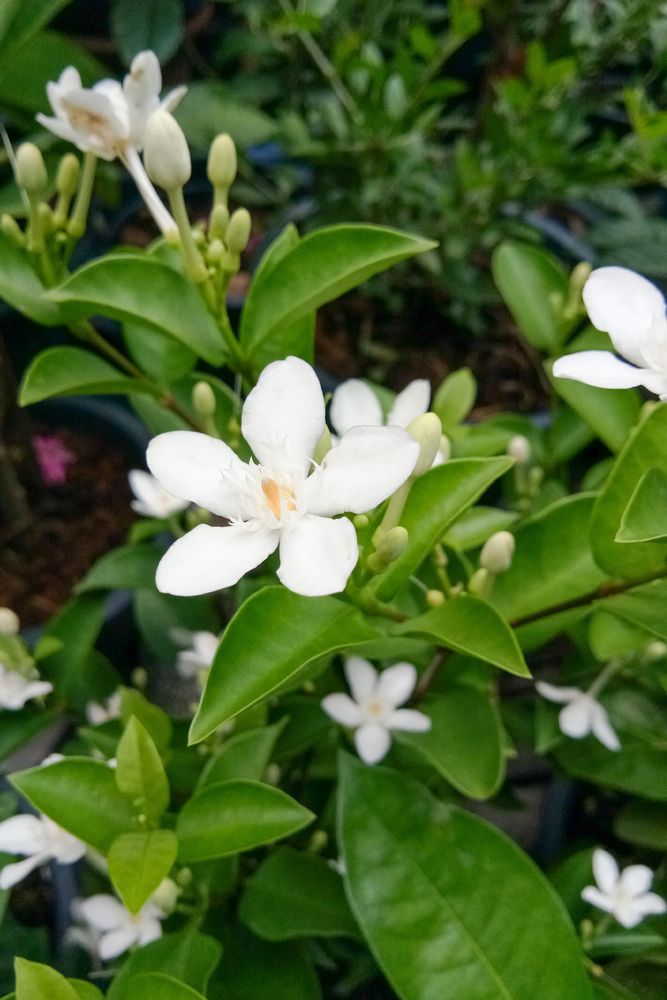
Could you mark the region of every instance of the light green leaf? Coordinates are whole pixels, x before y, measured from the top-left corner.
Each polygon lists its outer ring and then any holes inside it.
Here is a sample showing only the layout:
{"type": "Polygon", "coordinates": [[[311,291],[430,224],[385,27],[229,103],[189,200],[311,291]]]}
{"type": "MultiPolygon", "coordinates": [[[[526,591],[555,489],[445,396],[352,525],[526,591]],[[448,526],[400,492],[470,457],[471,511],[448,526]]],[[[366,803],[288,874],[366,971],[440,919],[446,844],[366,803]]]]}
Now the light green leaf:
{"type": "Polygon", "coordinates": [[[123,375],[120,371],[98,356],[79,347],[51,347],[35,356],[24,374],[19,393],[19,404],[24,406],[59,396],[103,393],[108,394],[129,394],[144,393],[159,395],[159,391],[146,382],[123,375]]]}
{"type": "Polygon", "coordinates": [[[179,842],[179,860],[184,863],[208,860],[247,851],[290,835],[312,822],[314,814],[277,788],[255,782],[239,780],[209,786],[194,795],[183,807],[178,815],[177,830],[179,842]]]}
{"type": "Polygon", "coordinates": [[[11,0],[0,6],[0,74],[4,72],[5,66],[9,65],[18,51],[67,4],[68,0],[11,0]]]}
{"type": "Polygon", "coordinates": [[[229,780],[242,779],[261,781],[264,775],[277,739],[285,726],[287,719],[283,719],[274,725],[235,734],[225,741],[220,749],[210,760],[202,772],[197,787],[199,788],[229,780]]]}
{"type": "Polygon", "coordinates": [[[380,637],[380,633],[366,622],[358,610],[333,597],[303,597],[280,587],[268,587],[251,596],[242,606],[226,628],[209,674],[200,705],[192,724],[190,736],[191,742],[199,742],[223,723],[275,691],[315,660],[380,637]]]}
{"type": "Polygon", "coordinates": [[[148,732],[136,717],[132,716],[129,720],[117,747],[117,766],[115,770],[116,782],[121,792],[133,801],[138,811],[144,814],[150,822],[156,823],[169,804],[170,794],[169,786],[162,761],[154,743],[148,732]]]}
{"type": "Polygon", "coordinates": [[[206,993],[209,979],[220,959],[222,951],[221,945],[214,938],[197,932],[193,927],[176,933],[166,934],[160,939],[142,947],[128,957],[114,978],[107,995],[109,1000],[127,1000],[126,986],[130,980],[142,973],[157,972],[171,976],[201,993],[206,993]]]}
{"type": "Polygon", "coordinates": [[[78,1000],[78,994],[71,984],[59,973],[50,967],[21,958],[16,958],[14,963],[16,978],[16,1000],[78,1000]]]}
{"type": "Polygon", "coordinates": [[[549,253],[535,246],[515,242],[505,241],[498,246],[492,255],[492,271],[495,282],[518,327],[530,344],[542,351],[553,352],[558,348],[563,338],[556,311],[552,303],[555,297],[563,306],[568,292],[568,279],[558,261],[549,253]]]}
{"type": "Polygon", "coordinates": [[[452,373],[445,378],[436,392],[430,408],[441,420],[443,432],[447,433],[452,428],[458,425],[467,417],[475,402],[477,391],[477,384],[473,374],[468,368],[462,368],[452,373]]]}
{"type": "Polygon", "coordinates": [[[122,546],[107,553],[97,560],[76,587],[77,593],[101,589],[141,589],[154,587],[156,567],[163,552],[153,545],[147,544],[122,546]]]}
{"type": "Polygon", "coordinates": [[[148,700],[143,694],[134,688],[121,687],[121,717],[124,725],[128,724],[133,715],[138,720],[146,730],[159,751],[165,750],[169,745],[172,735],[172,724],[168,715],[157,705],[148,700]]]}
{"type": "Polygon", "coordinates": [[[591,1000],[584,955],[559,897],[530,859],[503,834],[470,814],[434,799],[422,786],[402,774],[379,767],[368,768],[345,754],[342,759],[338,825],[347,871],[345,882],[351,907],[380,966],[402,1000],[442,1000],[447,997],[469,1000],[561,1000],[566,997],[591,1000]]]}
{"type": "Polygon", "coordinates": [[[60,304],[69,317],[83,318],[97,313],[123,321],[142,322],[176,339],[214,366],[222,364],[226,354],[222,337],[213,317],[208,311],[198,290],[181,273],[149,256],[136,254],[124,254],[100,258],[82,267],[60,286],[49,292],[49,298],[60,304]]]}
{"type": "Polygon", "coordinates": [[[177,0],[141,0],[140,4],[132,0],[116,0],[111,7],[110,22],[112,36],[121,59],[129,66],[136,53],[149,49],[153,51],[163,65],[175,54],[182,42],[185,28],[183,16],[183,5],[177,0]]]}
{"type": "Polygon", "coordinates": [[[520,518],[516,512],[491,507],[477,506],[469,509],[453,524],[446,534],[443,540],[446,544],[461,551],[467,551],[479,547],[495,532],[509,529],[520,518]]]}
{"type": "Polygon", "coordinates": [[[620,543],[659,541],[667,541],[667,473],[664,469],[653,468],[647,470],[641,478],[632,494],[622,517],[620,526],[614,540],[620,543]]]}
{"type": "Polygon", "coordinates": [[[62,324],[62,318],[58,306],[44,297],[45,289],[33,268],[27,252],[15,246],[4,234],[0,232],[0,259],[3,263],[0,267],[0,298],[23,314],[41,325],[52,326],[62,324]]]}
{"type": "Polygon", "coordinates": [[[128,833],[120,835],[111,845],[108,856],[109,874],[114,886],[126,907],[133,913],[137,913],[164,879],[168,876],[176,860],[178,847],[177,837],[172,830],[154,830],[128,833]]]}

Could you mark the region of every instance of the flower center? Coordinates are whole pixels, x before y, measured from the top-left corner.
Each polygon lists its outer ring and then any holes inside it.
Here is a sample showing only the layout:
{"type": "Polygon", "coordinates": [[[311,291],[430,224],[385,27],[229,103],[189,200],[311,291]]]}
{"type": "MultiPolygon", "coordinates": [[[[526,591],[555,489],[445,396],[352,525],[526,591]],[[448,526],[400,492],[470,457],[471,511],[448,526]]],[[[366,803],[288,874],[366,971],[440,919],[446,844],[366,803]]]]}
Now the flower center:
{"type": "Polygon", "coordinates": [[[366,705],[366,712],[369,719],[376,720],[381,718],[384,714],[384,706],[382,702],[378,700],[371,700],[366,705]]]}
{"type": "Polygon", "coordinates": [[[90,134],[97,137],[100,141],[106,144],[114,144],[117,138],[104,115],[98,114],[76,106],[64,100],[63,104],[70,123],[73,128],[90,134]]]}
{"type": "Polygon", "coordinates": [[[261,488],[265,498],[268,507],[276,519],[280,521],[283,510],[283,504],[288,511],[296,511],[296,503],[294,493],[288,487],[280,485],[276,480],[269,478],[263,478],[261,482],[261,488]]]}

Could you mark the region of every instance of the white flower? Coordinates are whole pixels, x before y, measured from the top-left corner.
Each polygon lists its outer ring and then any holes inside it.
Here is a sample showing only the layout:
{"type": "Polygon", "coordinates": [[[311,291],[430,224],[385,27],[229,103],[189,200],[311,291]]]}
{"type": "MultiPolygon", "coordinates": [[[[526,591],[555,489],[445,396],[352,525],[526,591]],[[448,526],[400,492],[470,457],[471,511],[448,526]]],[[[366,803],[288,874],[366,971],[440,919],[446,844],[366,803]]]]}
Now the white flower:
{"type": "Polygon", "coordinates": [[[89,702],[86,706],[85,712],[87,721],[92,725],[100,725],[107,722],[121,717],[121,691],[116,691],[102,703],[94,702],[89,702]]]}
{"type": "Polygon", "coordinates": [[[559,728],[564,735],[576,739],[581,739],[592,733],[606,748],[612,751],[618,751],[621,747],[620,741],[609,720],[607,712],[599,702],[589,694],[575,687],[558,687],[538,680],[535,686],[541,696],[552,702],[566,704],[559,714],[559,728]]]}
{"type": "Polygon", "coordinates": [[[0,663],[0,708],[16,711],[22,709],[28,700],[49,694],[53,689],[52,683],[35,679],[29,679],[19,672],[8,669],[4,664],[0,663]]]}
{"type": "Polygon", "coordinates": [[[367,764],[375,764],[385,757],[391,745],[391,730],[426,732],[432,727],[430,718],[417,710],[398,708],[410,698],[416,684],[417,672],[413,665],[406,663],[398,663],[378,674],[368,661],[359,657],[350,657],[345,661],[344,668],[347,681],[353,696],[342,693],[330,694],[323,699],[322,707],[329,716],[342,725],[355,729],[354,740],[359,757],[367,764]]]}
{"type": "Polygon", "coordinates": [[[140,947],[160,938],[162,934],[161,920],[166,916],[152,900],[147,901],[136,915],[127,910],[120,901],[110,894],[98,894],[76,903],[75,916],[88,926],[80,929],[75,939],[89,950],[95,950],[103,962],[117,957],[136,944],[140,947]]]}
{"type": "Polygon", "coordinates": [[[667,322],[664,297],[657,287],[639,274],[623,267],[603,267],[592,272],[583,289],[583,298],[591,321],[596,328],[609,334],[615,349],[626,360],[622,361],[609,351],[589,350],[562,357],[554,363],[553,374],[559,377],[572,379],[603,388],[628,388],[642,385],[662,398],[667,398],[667,322]]]}
{"type": "Polygon", "coordinates": [[[581,893],[583,899],[605,912],[610,913],[624,928],[634,928],[648,915],[667,913],[667,902],[657,894],[649,891],[653,878],[652,870],[643,865],[632,865],[626,868],[620,873],[615,859],[607,852],[598,848],[593,852],[593,871],[597,886],[586,886],[581,893]]]}
{"type": "Polygon", "coordinates": [[[176,668],[179,674],[185,678],[196,678],[202,670],[209,669],[216,654],[220,641],[218,636],[208,631],[196,631],[192,632],[184,629],[173,629],[170,634],[172,639],[180,644],[188,644],[189,648],[185,649],[178,654],[176,668]]]}
{"type": "Polygon", "coordinates": [[[357,427],[349,430],[318,467],[311,459],[325,426],[323,395],[313,368],[295,356],[269,364],[246,400],[242,415],[242,432],[260,464],[245,463],[222,441],[196,432],[172,431],[152,439],[146,457],[150,470],[168,491],[231,521],[228,526],[199,525],[173,544],[158,565],[156,580],[159,591],[184,596],[202,594],[231,586],[280,547],[279,579],[290,590],[310,597],[341,592],[358,560],[357,534],[349,518],[331,519],[335,514],[367,512],[389,497],[412,473],[420,447],[400,428],[357,427]]]}
{"type": "MultiPolygon", "coordinates": [[[[355,426],[381,426],[385,423],[381,406],[378,397],[366,382],[358,379],[349,379],[337,387],[333,394],[329,410],[329,418],[336,434],[341,436],[355,426]]],[[[428,411],[431,393],[430,382],[425,379],[417,379],[408,384],[406,388],[397,394],[387,416],[386,422],[387,426],[396,426],[406,429],[411,422],[428,411]]],[[[449,457],[442,449],[442,444],[432,465],[440,465],[449,457]]]]}
{"type": "Polygon", "coordinates": [[[8,864],[0,872],[0,889],[8,889],[20,881],[36,868],[52,860],[65,864],[71,864],[83,857],[86,851],[86,844],[66,831],[44,815],[37,816],[25,814],[12,817],[0,823],[0,850],[25,857],[24,861],[8,864]]]}
{"type": "Polygon", "coordinates": [[[134,511],[144,516],[164,519],[184,510],[190,505],[188,501],[175,497],[162,487],[158,481],[149,473],[142,470],[134,469],[129,472],[128,477],[129,483],[135,499],[131,501],[131,506],[134,511]]]}

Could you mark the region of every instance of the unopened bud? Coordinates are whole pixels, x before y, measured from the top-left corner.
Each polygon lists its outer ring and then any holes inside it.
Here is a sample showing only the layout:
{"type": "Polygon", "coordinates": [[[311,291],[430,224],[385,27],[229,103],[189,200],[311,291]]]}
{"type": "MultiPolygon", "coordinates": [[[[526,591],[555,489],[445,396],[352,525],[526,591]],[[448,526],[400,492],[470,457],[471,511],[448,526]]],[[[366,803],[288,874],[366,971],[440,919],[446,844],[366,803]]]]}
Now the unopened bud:
{"type": "Polygon", "coordinates": [[[181,890],[175,881],[170,878],[165,878],[151,896],[151,901],[165,914],[171,914],[174,910],[181,890]]]}
{"type": "Polygon", "coordinates": [[[516,543],[513,535],[507,531],[500,531],[493,534],[485,543],[480,554],[480,566],[495,575],[505,572],[510,568],[515,551],[516,543]]]}
{"type": "Polygon", "coordinates": [[[326,456],[332,448],[332,443],[331,434],[329,428],[325,425],[324,429],[315,449],[313,456],[313,460],[317,465],[321,464],[326,456]]]}
{"type": "Polygon", "coordinates": [[[136,667],[131,674],[131,683],[139,690],[145,689],[148,683],[148,673],[146,669],[142,667],[136,667]]]}
{"type": "Polygon", "coordinates": [[[173,116],[167,111],[157,110],[148,119],[145,136],[144,163],[150,179],[160,187],[167,191],[182,187],[191,177],[191,158],[185,135],[173,116]]]}
{"type": "Polygon", "coordinates": [[[15,175],[18,185],[26,191],[29,195],[38,196],[46,189],[48,182],[48,175],[41,151],[32,143],[26,142],[19,145],[16,155],[15,175]]]}
{"type": "Polygon", "coordinates": [[[442,462],[448,461],[451,456],[451,442],[447,435],[443,434],[441,436],[439,448],[439,454],[442,462]]]}
{"type": "Polygon", "coordinates": [[[56,189],[58,193],[70,198],[76,193],[78,187],[80,172],[80,164],[78,158],[72,153],[68,153],[62,157],[58,167],[56,178],[56,189]]]}
{"type": "Polygon", "coordinates": [[[440,606],[445,602],[445,596],[442,591],[434,589],[429,589],[426,593],[425,598],[427,606],[433,608],[440,606]]]}
{"type": "Polygon", "coordinates": [[[267,766],[264,777],[265,783],[275,787],[280,784],[282,773],[279,765],[273,762],[267,766]]]}
{"type": "Polygon", "coordinates": [[[237,170],[237,156],[235,143],[229,134],[222,133],[215,137],[211,145],[208,156],[207,165],[207,175],[209,180],[214,187],[230,188],[235,179],[237,170]]]}
{"type": "Polygon", "coordinates": [[[648,658],[654,660],[664,658],[667,654],[667,644],[661,641],[657,640],[649,643],[645,648],[645,654],[648,658]]]}
{"type": "Polygon", "coordinates": [[[14,635],[18,634],[20,627],[20,622],[16,613],[11,609],[3,606],[0,610],[0,634],[7,635],[14,635]]]}
{"type": "Polygon", "coordinates": [[[384,564],[387,565],[401,556],[408,545],[409,537],[407,529],[401,526],[396,526],[380,536],[377,545],[377,554],[384,564]]]}
{"type": "Polygon", "coordinates": [[[428,412],[417,417],[408,425],[407,432],[420,444],[420,451],[412,474],[412,478],[419,476],[431,469],[440,445],[442,434],[441,420],[434,413],[428,412]]]}
{"type": "Polygon", "coordinates": [[[523,435],[515,435],[510,440],[507,445],[506,451],[507,455],[515,459],[518,464],[526,464],[531,460],[532,450],[529,440],[523,435]]]}
{"type": "Polygon", "coordinates": [[[26,238],[16,220],[8,214],[3,214],[0,223],[0,227],[4,235],[18,247],[24,247],[26,243],[26,238]]]}
{"type": "Polygon", "coordinates": [[[353,521],[354,527],[358,530],[362,530],[368,527],[370,522],[368,516],[365,514],[358,514],[353,517],[353,521]]]}
{"type": "Polygon", "coordinates": [[[216,400],[214,392],[210,384],[204,381],[198,381],[195,385],[192,392],[192,400],[193,406],[198,415],[205,418],[214,416],[216,409],[216,400]]]}
{"type": "Polygon", "coordinates": [[[468,592],[473,595],[484,598],[490,595],[493,583],[493,575],[485,568],[479,568],[473,575],[468,583],[468,592]]]}
{"type": "Polygon", "coordinates": [[[37,207],[37,212],[42,232],[48,234],[52,232],[54,228],[54,218],[52,208],[45,202],[41,202],[37,207]]]}
{"type": "Polygon", "coordinates": [[[579,296],[592,271],[592,265],[588,262],[581,262],[575,266],[571,273],[570,278],[570,288],[579,296]]]}
{"type": "Polygon", "coordinates": [[[329,837],[326,831],[322,829],[319,829],[314,831],[310,838],[308,845],[308,850],[312,853],[319,853],[328,845],[329,837]]]}
{"type": "Polygon", "coordinates": [[[186,888],[191,884],[193,876],[192,870],[187,866],[178,870],[175,876],[175,883],[182,888],[186,888]]]}
{"type": "Polygon", "coordinates": [[[208,234],[211,240],[216,240],[224,241],[225,236],[230,217],[229,211],[226,205],[218,204],[213,209],[210,217],[208,234]]]}
{"type": "Polygon", "coordinates": [[[221,261],[225,252],[225,248],[223,242],[217,238],[212,240],[206,251],[206,258],[209,264],[216,264],[221,261]]]}
{"type": "Polygon", "coordinates": [[[249,212],[244,208],[239,208],[233,212],[226,230],[225,242],[230,252],[234,254],[239,254],[244,251],[248,244],[251,231],[251,218],[249,212]]]}

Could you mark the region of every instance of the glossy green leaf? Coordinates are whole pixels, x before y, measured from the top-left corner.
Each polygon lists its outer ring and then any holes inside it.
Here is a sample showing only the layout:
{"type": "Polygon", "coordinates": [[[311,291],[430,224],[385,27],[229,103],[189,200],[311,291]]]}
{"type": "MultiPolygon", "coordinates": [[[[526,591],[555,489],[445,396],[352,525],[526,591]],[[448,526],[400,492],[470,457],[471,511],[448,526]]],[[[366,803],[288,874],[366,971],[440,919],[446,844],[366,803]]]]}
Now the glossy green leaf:
{"type": "Polygon", "coordinates": [[[402,1000],[442,1000],[447,997],[469,1000],[561,1000],[566,997],[591,999],[583,953],[560,899],[532,861],[510,840],[493,827],[454,806],[448,806],[432,797],[425,788],[403,774],[380,767],[367,767],[345,754],[342,758],[338,826],[347,872],[345,881],[351,907],[380,966],[402,1000]]]}
{"type": "Polygon", "coordinates": [[[208,678],[199,708],[191,726],[191,742],[197,742],[203,739],[221,724],[267,696],[297,675],[300,670],[319,658],[379,637],[379,632],[366,622],[358,610],[333,597],[306,598],[280,587],[268,587],[256,593],[245,602],[225,630],[208,678]]]}
{"type": "Polygon", "coordinates": [[[519,676],[531,676],[514,633],[505,620],[490,604],[479,598],[464,594],[446,601],[441,605],[394,627],[392,631],[398,635],[412,635],[434,639],[438,643],[456,651],[482,660],[519,676]]]}
{"type": "Polygon", "coordinates": [[[629,652],[644,650],[652,638],[651,633],[642,628],[611,613],[606,610],[607,602],[603,601],[597,603],[590,619],[588,637],[591,648],[595,656],[601,663],[629,652]]]}
{"type": "Polygon", "coordinates": [[[71,984],[58,972],[50,967],[18,957],[15,961],[16,987],[16,1000],[78,1000],[78,994],[71,984]]]}
{"type": "Polygon", "coordinates": [[[639,481],[623,514],[619,529],[614,540],[621,543],[660,541],[667,541],[667,473],[664,469],[653,468],[647,470],[639,481]]]}
{"type": "Polygon", "coordinates": [[[224,952],[221,964],[212,986],[211,996],[219,1000],[322,1000],[322,994],[313,963],[301,942],[284,942],[274,943],[260,940],[239,923],[228,928],[223,938],[224,952]]]}
{"type": "Polygon", "coordinates": [[[107,995],[109,1000],[127,1000],[126,988],[128,981],[142,973],[159,972],[173,977],[197,991],[206,994],[209,979],[220,960],[222,949],[218,941],[211,937],[197,932],[195,928],[191,927],[177,933],[166,934],[160,939],[142,947],[128,957],[114,978],[107,995]]]}
{"type": "Polygon", "coordinates": [[[140,722],[147,732],[158,750],[163,751],[168,747],[172,736],[172,724],[168,715],[157,705],[152,703],[140,692],[134,688],[121,687],[121,716],[124,726],[128,723],[133,715],[140,722]]]}
{"type": "Polygon", "coordinates": [[[70,757],[45,767],[38,767],[11,775],[10,781],[35,807],[71,833],[105,854],[117,836],[138,828],[131,802],[119,791],[113,770],[105,763],[87,758],[70,757]]]}
{"type": "Polygon", "coordinates": [[[246,303],[241,320],[240,337],[242,348],[251,356],[268,339],[278,334],[281,328],[290,326],[325,303],[331,301],[374,275],[403,260],[433,248],[433,242],[395,230],[376,226],[342,224],[314,231],[305,237],[273,266],[258,277],[246,303]]]}
{"type": "Polygon", "coordinates": [[[28,2],[17,0],[11,0],[0,7],[0,68],[0,72],[4,71],[5,64],[59,12],[67,4],[68,0],[32,0],[28,2]]]}
{"type": "Polygon", "coordinates": [[[444,537],[444,543],[464,552],[479,547],[494,533],[501,530],[508,530],[518,519],[519,515],[514,512],[491,507],[475,506],[466,511],[451,527],[444,537]]]}
{"type": "Polygon", "coordinates": [[[625,805],[614,821],[614,834],[628,843],[652,850],[663,852],[667,852],[667,803],[648,802],[640,800],[634,800],[625,805]]]}
{"type": "Polygon", "coordinates": [[[375,591],[380,599],[387,601],[418,567],[454,521],[481,496],[490,485],[513,466],[512,459],[505,457],[483,459],[454,459],[431,470],[416,481],[411,490],[400,522],[408,531],[409,543],[404,553],[392,563],[384,573],[378,575],[374,584],[375,591]]]}
{"type": "Polygon", "coordinates": [[[498,710],[487,694],[470,685],[451,685],[444,694],[431,697],[418,707],[432,719],[432,729],[425,733],[396,733],[397,740],[410,746],[424,756],[451,785],[463,794],[474,799],[490,798],[499,788],[505,774],[505,737],[498,710]]]}
{"type": "Polygon", "coordinates": [[[101,393],[126,395],[140,393],[158,395],[158,391],[146,382],[126,376],[99,356],[81,348],[64,346],[49,348],[36,356],[32,361],[24,374],[19,393],[19,404],[25,406],[47,399],[69,395],[84,395],[101,393]]]}
{"type": "Polygon", "coordinates": [[[107,553],[97,560],[77,586],[77,593],[100,589],[134,589],[153,588],[155,584],[155,570],[163,552],[155,546],[150,544],[121,546],[107,553]]]}
{"type": "Polygon", "coordinates": [[[237,780],[209,786],[196,793],[181,809],[177,823],[177,831],[179,842],[179,861],[188,863],[222,857],[253,849],[295,833],[314,820],[314,814],[279,789],[256,782],[237,780]]]}
{"type": "Polygon", "coordinates": [[[123,336],[129,356],[140,369],[158,382],[169,384],[186,375],[192,370],[197,361],[196,353],[179,341],[148,326],[127,321],[123,326],[123,336]]]}
{"type": "Polygon", "coordinates": [[[246,885],[241,901],[239,913],[241,920],[259,937],[272,941],[279,941],[311,936],[359,936],[359,930],[349,908],[344,892],[342,879],[323,858],[283,845],[272,853],[246,885]]]}
{"type": "Polygon", "coordinates": [[[563,339],[559,321],[553,303],[554,297],[564,304],[568,291],[568,279],[561,265],[551,254],[540,248],[528,244],[506,241],[498,246],[492,255],[492,271],[495,282],[518,327],[530,344],[542,351],[551,352],[556,350],[563,339]]]}
{"type": "Polygon", "coordinates": [[[667,580],[658,580],[654,582],[608,598],[600,602],[597,607],[622,619],[632,625],[640,628],[662,640],[667,642],[667,617],[664,612],[667,605],[667,580]]]}
{"type": "Polygon", "coordinates": [[[477,392],[477,385],[473,373],[467,368],[462,368],[448,375],[441,384],[434,396],[430,409],[437,414],[441,421],[443,432],[446,433],[465,419],[474,405],[477,392]]]}
{"type": "Polygon", "coordinates": [[[211,364],[220,366],[226,357],[222,337],[212,316],[206,308],[199,292],[193,284],[172,268],[146,255],[123,254],[100,258],[82,267],[60,286],[49,293],[50,298],[61,305],[69,317],[80,318],[100,314],[124,321],[145,323],[181,342],[211,364]]]}
{"type": "Polygon", "coordinates": [[[210,760],[203,770],[198,784],[199,788],[229,780],[242,779],[262,781],[277,739],[284,727],[287,720],[283,719],[277,724],[234,734],[224,742],[221,748],[210,760]]]}
{"type": "Polygon", "coordinates": [[[170,830],[154,830],[128,833],[120,835],[111,845],[108,856],[109,874],[115,888],[127,908],[133,913],[137,913],[164,879],[168,876],[176,860],[178,845],[175,833],[170,830]]]}
{"type": "Polygon", "coordinates": [[[582,741],[566,740],[556,751],[557,762],[568,774],[597,786],[601,786],[663,802],[667,801],[667,783],[664,778],[667,773],[667,749],[627,734],[621,734],[622,751],[615,753],[606,749],[591,736],[582,741]]]}
{"type": "Polygon", "coordinates": [[[203,995],[169,975],[159,972],[152,972],[148,973],[142,973],[128,980],[125,986],[125,1000],[207,1000],[203,995]]]}
{"type": "Polygon", "coordinates": [[[137,809],[147,817],[150,822],[157,822],[169,804],[170,794],[169,786],[162,761],[154,743],[148,732],[136,717],[132,715],[117,746],[117,766],[115,770],[116,782],[121,792],[135,803],[137,809]]]}
{"type": "Polygon", "coordinates": [[[31,260],[27,252],[19,248],[1,232],[0,235],[0,259],[2,263],[0,270],[0,297],[19,312],[41,325],[49,326],[60,325],[63,320],[57,304],[44,297],[45,289],[32,266],[31,260]]]}

